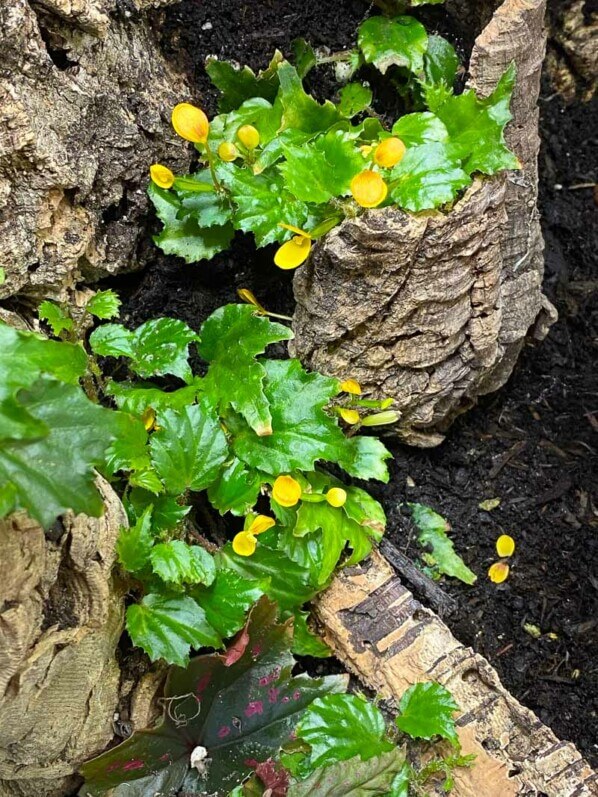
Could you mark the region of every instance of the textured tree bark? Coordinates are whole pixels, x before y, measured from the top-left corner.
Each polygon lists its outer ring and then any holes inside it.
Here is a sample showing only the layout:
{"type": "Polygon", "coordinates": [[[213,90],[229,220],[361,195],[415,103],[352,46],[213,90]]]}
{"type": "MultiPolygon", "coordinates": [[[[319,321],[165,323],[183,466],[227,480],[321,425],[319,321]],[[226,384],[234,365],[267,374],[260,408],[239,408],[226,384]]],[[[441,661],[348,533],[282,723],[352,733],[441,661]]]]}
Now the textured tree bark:
{"type": "Polygon", "coordinates": [[[183,171],[188,167],[186,150],[176,143],[167,118],[170,107],[190,93],[183,79],[167,66],[159,51],[156,38],[143,10],[172,0],[11,0],[0,4],[0,224],[0,262],[7,279],[0,287],[0,299],[18,293],[65,298],[67,290],[81,280],[93,281],[101,277],[144,265],[137,255],[139,244],[147,235],[147,202],[145,192],[149,164],[159,160],[183,171]]]}
{"type": "MultiPolygon", "coordinates": [[[[411,215],[396,209],[372,210],[335,228],[316,248],[311,263],[296,273],[294,284],[296,301],[293,352],[311,367],[332,375],[357,378],[369,394],[393,397],[402,416],[396,431],[409,443],[425,446],[438,444],[454,418],[474,403],[477,396],[496,390],[508,379],[528,333],[542,338],[557,314],[541,292],[543,270],[542,239],[537,210],[538,98],[541,65],[545,49],[544,0],[504,0],[476,40],[469,65],[469,84],[484,96],[490,94],[506,67],[514,60],[517,67],[517,80],[512,103],[513,118],[505,136],[522,163],[522,171],[503,174],[491,179],[477,179],[450,213],[430,212],[411,215]]],[[[471,14],[475,4],[460,2],[452,5],[454,15],[471,14]]]]}
{"type": "MultiPolygon", "coordinates": [[[[558,740],[549,728],[504,689],[496,672],[485,659],[459,643],[440,619],[414,599],[381,556],[375,553],[366,563],[342,571],[330,587],[316,602],[315,613],[322,627],[324,638],[345,666],[380,697],[398,700],[404,691],[419,681],[436,681],[445,685],[452,693],[461,710],[457,718],[457,727],[464,754],[474,753],[477,757],[473,768],[456,770],[454,797],[588,797],[598,796],[598,773],[593,772],[572,744],[558,740]]],[[[445,794],[440,788],[434,794],[445,794]]]]}
{"type": "Polygon", "coordinates": [[[124,621],[124,595],[111,574],[115,558],[115,542],[121,525],[127,522],[121,503],[108,484],[102,480],[99,484],[105,499],[105,514],[99,519],[67,515],[47,534],[22,512],[0,521],[0,749],[0,797],[57,797],[71,792],[77,779],[73,774],[82,761],[102,751],[114,736],[113,721],[121,688],[121,672],[115,656],[124,621]]]}

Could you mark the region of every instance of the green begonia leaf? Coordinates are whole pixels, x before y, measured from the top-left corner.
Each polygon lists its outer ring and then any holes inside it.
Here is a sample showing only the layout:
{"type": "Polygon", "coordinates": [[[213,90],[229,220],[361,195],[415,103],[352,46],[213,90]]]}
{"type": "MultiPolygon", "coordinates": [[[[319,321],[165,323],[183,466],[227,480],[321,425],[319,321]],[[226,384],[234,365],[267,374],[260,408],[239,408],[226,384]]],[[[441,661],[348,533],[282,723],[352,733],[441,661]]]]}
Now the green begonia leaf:
{"type": "Polygon", "coordinates": [[[307,619],[310,613],[297,610],[294,613],[294,628],[293,645],[292,650],[295,655],[302,656],[309,656],[319,658],[327,658],[334,654],[327,644],[308,628],[307,619]]]}
{"type": "Polygon", "coordinates": [[[126,614],[126,627],[133,643],[144,649],[153,662],[161,658],[169,663],[184,667],[188,664],[190,648],[198,649],[205,646],[220,647],[223,641],[206,620],[205,613],[191,597],[183,595],[167,595],[150,593],[143,598],[140,603],[129,605],[126,614]]]}
{"type": "Polygon", "coordinates": [[[70,385],[45,377],[41,377],[28,389],[24,389],[17,394],[18,403],[29,416],[45,425],[48,431],[43,437],[26,440],[5,438],[0,449],[0,482],[14,485],[16,495],[14,506],[24,509],[45,528],[68,509],[97,517],[103,512],[103,501],[95,485],[94,468],[102,465],[109,443],[119,435],[121,415],[92,403],[78,386],[70,385]]]}
{"type": "Polygon", "coordinates": [[[370,702],[356,695],[346,694],[342,695],[329,695],[314,701],[304,714],[296,730],[297,737],[310,744],[311,750],[302,766],[303,772],[311,772],[315,769],[358,756],[365,761],[391,750],[396,746],[386,738],[386,728],[384,718],[380,710],[370,702]]]}
{"type": "Polygon", "coordinates": [[[272,165],[284,157],[284,146],[293,145],[301,146],[315,136],[314,134],[292,129],[289,129],[282,132],[274,138],[261,150],[253,167],[254,174],[259,174],[272,165]]]}
{"type": "Polygon", "coordinates": [[[217,226],[201,227],[193,215],[184,215],[182,219],[178,217],[183,207],[180,200],[174,192],[162,189],[151,183],[148,189],[148,194],[156,210],[157,215],[164,225],[162,232],[154,237],[154,241],[165,254],[177,255],[181,257],[188,263],[211,259],[215,254],[228,248],[233,236],[233,228],[231,224],[217,226]]]}
{"type": "Polygon", "coordinates": [[[281,611],[285,612],[301,606],[315,595],[318,589],[312,585],[309,571],[291,560],[282,552],[268,548],[258,543],[255,551],[250,557],[239,556],[234,552],[230,543],[224,546],[215,556],[218,570],[232,570],[245,580],[268,584],[265,590],[269,598],[277,603],[281,611]]]}
{"type": "Polygon", "coordinates": [[[451,144],[458,156],[463,162],[463,168],[470,174],[477,171],[491,175],[502,169],[516,169],[521,167],[517,158],[507,147],[504,137],[504,127],[511,118],[509,107],[515,79],[515,69],[513,65],[505,71],[493,93],[485,99],[478,98],[473,90],[467,90],[463,94],[446,98],[435,111],[437,115],[444,123],[449,133],[451,144]]]}
{"type": "Polygon", "coordinates": [[[338,393],[340,386],[337,380],[305,371],[297,360],[282,361],[265,361],[266,378],[264,392],[270,406],[273,434],[260,437],[237,416],[228,415],[225,421],[232,436],[232,446],[237,456],[248,465],[274,476],[295,470],[312,471],[316,460],[336,461],[351,475],[363,478],[387,479],[388,475],[384,460],[390,455],[380,441],[367,437],[346,438],[339,426],[337,419],[323,410],[326,404],[338,393]]]}
{"type": "Polygon", "coordinates": [[[226,439],[213,406],[206,398],[201,397],[199,404],[185,407],[180,410],[165,410],[158,415],[159,429],[151,436],[150,449],[153,466],[165,485],[166,492],[172,495],[180,495],[188,489],[199,491],[206,488],[217,477],[220,467],[227,458],[228,450],[226,439]]]}
{"type": "Polygon", "coordinates": [[[431,547],[431,553],[424,558],[441,573],[458,578],[468,584],[473,584],[477,577],[465,564],[455,551],[454,546],[447,533],[450,529],[448,522],[440,515],[427,506],[416,503],[409,503],[412,513],[412,519],[418,530],[418,541],[421,545],[431,547]]]}
{"type": "Polygon", "coordinates": [[[371,797],[388,794],[395,776],[401,771],[406,756],[402,750],[397,748],[363,762],[358,755],[351,759],[318,769],[304,780],[292,783],[286,797],[371,797]]]}
{"type": "Polygon", "coordinates": [[[283,57],[277,51],[268,68],[257,75],[247,65],[241,68],[227,61],[222,61],[210,56],[206,61],[205,68],[212,82],[221,92],[219,103],[219,111],[224,112],[235,110],[245,101],[256,97],[260,97],[273,102],[278,91],[279,85],[277,70],[278,64],[283,57]]]}
{"type": "Polygon", "coordinates": [[[197,588],[192,592],[192,596],[202,608],[210,625],[225,639],[231,637],[244,626],[248,610],[253,606],[266,591],[269,583],[269,578],[261,579],[247,579],[232,570],[224,569],[218,569],[214,582],[209,588],[197,588]]]}
{"type": "Polygon", "coordinates": [[[163,495],[156,496],[146,490],[139,488],[134,488],[127,493],[125,505],[130,518],[136,519],[141,516],[148,506],[152,505],[151,527],[154,532],[168,531],[175,528],[186,516],[190,512],[191,506],[180,505],[174,497],[163,495]]]}
{"type": "Polygon", "coordinates": [[[154,537],[152,533],[152,508],[150,504],[130,528],[121,527],[116,546],[116,550],[119,562],[126,571],[133,573],[137,572],[147,567],[154,542],[154,537]]]}
{"type": "Polygon", "coordinates": [[[342,118],[337,108],[328,100],[322,105],[305,92],[297,70],[289,62],[283,62],[279,65],[278,72],[280,83],[280,97],[283,110],[282,119],[282,129],[291,128],[309,133],[320,132],[326,130],[342,118]]]}
{"type": "Polygon", "coordinates": [[[64,311],[60,306],[53,302],[46,300],[39,305],[38,312],[39,318],[47,323],[50,327],[54,336],[58,337],[62,331],[69,331],[74,329],[74,322],[64,311]]]}
{"type": "Polygon", "coordinates": [[[262,478],[258,471],[248,468],[235,456],[230,463],[226,464],[220,473],[216,481],[211,484],[208,489],[208,498],[213,507],[223,514],[230,512],[235,515],[245,515],[255,506],[260,490],[262,478]]]}
{"type": "Polygon", "coordinates": [[[189,190],[188,186],[190,181],[213,187],[213,181],[211,173],[207,167],[194,174],[185,177],[186,185],[179,189],[175,183],[175,189],[181,206],[177,213],[177,220],[183,220],[190,214],[200,227],[205,228],[226,225],[232,218],[232,210],[229,200],[224,194],[214,190],[210,191],[199,191],[189,190]]]}
{"type": "Polygon", "coordinates": [[[260,142],[263,146],[275,135],[281,125],[282,107],[278,99],[273,104],[260,97],[255,97],[246,101],[237,109],[226,114],[221,114],[213,119],[210,124],[209,142],[214,153],[223,141],[235,142],[238,129],[243,125],[250,124],[256,127],[260,133],[260,142]]]}
{"type": "Polygon", "coordinates": [[[104,356],[126,356],[131,360],[129,368],[144,379],[153,375],[174,375],[190,383],[194,377],[188,362],[189,344],[197,340],[197,334],[182,321],[170,318],[159,318],[150,320],[140,325],[135,331],[131,331],[118,324],[107,324],[99,327],[90,335],[90,345],[95,353],[104,356]]]}
{"type": "Polygon", "coordinates": [[[285,160],[279,167],[288,188],[297,198],[309,202],[322,203],[327,202],[333,197],[348,194],[351,179],[364,168],[363,157],[349,134],[341,130],[333,130],[311,142],[300,145],[283,145],[285,160]]]}
{"type": "Polygon", "coordinates": [[[180,409],[194,403],[200,388],[200,383],[196,381],[184,387],[173,391],[167,392],[152,384],[140,382],[135,384],[124,382],[109,381],[106,386],[106,393],[114,398],[117,405],[120,409],[140,418],[148,408],[153,408],[156,412],[167,409],[180,409]]]}
{"type": "Polygon", "coordinates": [[[249,169],[227,163],[220,173],[236,207],[234,218],[236,227],[247,232],[253,232],[258,248],[276,242],[280,242],[289,237],[289,231],[280,226],[281,223],[302,227],[307,218],[308,210],[304,203],[296,199],[286,191],[284,182],[280,175],[272,171],[262,174],[255,174],[249,169]]]}
{"type": "Polygon", "coordinates": [[[444,124],[435,114],[428,112],[422,112],[403,115],[393,126],[392,131],[393,135],[399,137],[407,147],[412,147],[425,144],[431,142],[447,142],[449,138],[448,132],[444,124]]]}
{"type": "Polygon", "coordinates": [[[185,584],[202,584],[209,586],[215,579],[215,564],[212,556],[199,545],[189,545],[180,540],[172,540],[167,542],[156,544],[151,551],[150,558],[153,572],[166,583],[178,585],[185,584]]]}
{"type": "Polygon", "coordinates": [[[219,407],[221,412],[230,405],[243,416],[252,429],[259,435],[269,435],[272,430],[272,418],[268,400],[263,387],[266,371],[263,364],[254,358],[263,352],[268,345],[278,341],[292,339],[293,333],[289,328],[258,315],[252,306],[230,304],[218,309],[202,325],[200,334],[201,342],[198,347],[199,353],[210,365],[204,384],[206,392],[219,407]]]}
{"type": "Polygon", "coordinates": [[[423,25],[413,18],[408,16],[399,16],[391,19],[383,16],[374,16],[367,19],[360,25],[358,35],[358,43],[363,53],[366,63],[373,63],[383,75],[391,65],[395,65],[406,68],[413,72],[419,72],[423,70],[424,62],[423,58],[428,46],[428,39],[426,31],[423,25]]]}
{"type": "Polygon", "coordinates": [[[293,55],[293,59],[299,76],[302,80],[317,63],[316,55],[311,45],[304,38],[296,38],[291,43],[291,48],[293,55]]]}
{"type": "Polygon", "coordinates": [[[370,88],[359,83],[350,83],[343,87],[340,92],[340,96],[338,106],[339,111],[343,116],[352,117],[366,109],[372,103],[372,92],[370,88]]]}
{"type": "MultiPolygon", "coordinates": [[[[111,442],[106,452],[106,459],[105,474],[109,477],[114,476],[119,470],[128,471],[147,471],[151,469],[148,445],[148,434],[143,423],[137,418],[133,418],[123,413],[116,416],[121,418],[118,437],[111,442]]],[[[161,486],[158,482],[158,491],[161,492],[161,486]]]]}
{"type": "Polygon", "coordinates": [[[434,208],[453,201],[459,190],[471,184],[471,177],[460,167],[460,160],[449,145],[439,142],[425,144],[408,149],[404,157],[391,171],[391,198],[402,208],[415,212],[434,208]]]}
{"type": "Polygon", "coordinates": [[[118,316],[121,303],[121,300],[115,292],[111,290],[99,291],[92,296],[88,301],[86,305],[87,312],[97,318],[104,320],[113,318],[118,316]]]}
{"type": "Polygon", "coordinates": [[[438,735],[449,740],[453,746],[458,747],[459,742],[453,715],[459,708],[449,691],[439,683],[430,682],[416,684],[405,691],[400,700],[400,714],[396,719],[396,723],[399,729],[415,738],[430,739],[434,736],[438,735]]]}
{"type": "Polygon", "coordinates": [[[427,50],[424,56],[424,77],[427,84],[444,83],[447,87],[452,88],[456,78],[459,65],[459,59],[453,46],[443,37],[436,35],[431,35],[428,39],[428,45],[427,50]]]}
{"type": "Polygon", "coordinates": [[[161,791],[162,772],[176,770],[176,782],[170,779],[167,793],[175,794],[184,786],[191,785],[193,793],[228,794],[252,772],[256,761],[264,761],[277,755],[281,744],[287,743],[305,708],[316,698],[346,689],[346,677],[336,676],[316,680],[304,675],[290,677],[294,661],[289,651],[292,641],[291,624],[276,625],[276,607],[263,598],[253,610],[245,630],[227,653],[199,656],[193,659],[187,668],[172,668],[165,687],[165,711],[162,721],[154,729],[137,732],[121,745],[110,750],[81,768],[86,779],[85,793],[99,797],[124,782],[130,782],[132,794],[147,797],[161,791]],[[206,777],[189,777],[190,751],[201,746],[207,750],[210,760],[206,777]],[[135,790],[138,781],[144,781],[145,792],[135,790]]]}

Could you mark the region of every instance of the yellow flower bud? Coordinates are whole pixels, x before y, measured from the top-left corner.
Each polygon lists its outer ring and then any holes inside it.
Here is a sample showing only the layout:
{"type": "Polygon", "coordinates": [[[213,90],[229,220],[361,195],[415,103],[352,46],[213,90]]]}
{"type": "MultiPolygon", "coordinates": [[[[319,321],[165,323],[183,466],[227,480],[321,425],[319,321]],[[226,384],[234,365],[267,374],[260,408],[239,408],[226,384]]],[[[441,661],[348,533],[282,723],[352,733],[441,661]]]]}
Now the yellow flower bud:
{"type": "Polygon", "coordinates": [[[326,502],[333,507],[338,508],[343,506],[346,502],[347,498],[347,494],[345,490],[341,488],[331,488],[326,494],[326,502]]]}
{"type": "Polygon", "coordinates": [[[367,208],[372,208],[378,206],[387,197],[388,188],[381,176],[376,172],[366,169],[357,175],[351,180],[350,187],[351,192],[356,202],[361,206],[367,208]]]}
{"type": "Polygon", "coordinates": [[[252,521],[247,531],[249,533],[253,535],[258,535],[268,530],[274,526],[276,522],[273,518],[263,515],[257,515],[252,521]]]}
{"type": "Polygon", "coordinates": [[[306,261],[311,251],[311,239],[303,235],[297,235],[282,245],[275,254],[274,259],[274,263],[281,269],[288,270],[296,268],[306,261]]]}
{"type": "Polygon", "coordinates": [[[233,143],[227,142],[222,142],[218,148],[218,155],[220,159],[226,162],[231,162],[235,160],[239,155],[238,149],[233,143]]]}
{"type": "Polygon", "coordinates": [[[338,413],[347,424],[354,425],[360,422],[360,417],[358,411],[353,409],[341,408],[338,413]]]}
{"type": "Polygon", "coordinates": [[[404,156],[406,151],[406,147],[402,140],[397,137],[390,137],[382,141],[376,148],[374,154],[374,160],[377,165],[386,168],[391,168],[400,162],[404,156]]]}
{"type": "Polygon", "coordinates": [[[400,417],[396,411],[388,410],[365,417],[362,422],[363,426],[371,427],[395,423],[400,417]]]}
{"type": "Polygon", "coordinates": [[[281,506],[286,507],[291,507],[296,505],[299,501],[301,497],[302,491],[301,485],[293,478],[289,475],[279,475],[273,484],[272,495],[273,499],[281,506]]]}
{"type": "Polygon", "coordinates": [[[150,176],[153,182],[159,187],[163,189],[167,189],[171,188],[175,180],[175,176],[169,168],[160,164],[153,164],[150,168],[150,176]]]}
{"type": "Polygon", "coordinates": [[[241,531],[234,536],[232,543],[233,550],[237,555],[244,556],[250,556],[255,552],[257,545],[257,541],[254,535],[248,531],[241,531]]]}
{"type": "Polygon", "coordinates": [[[151,407],[147,407],[142,414],[141,419],[147,432],[153,429],[155,424],[156,416],[155,410],[151,407]]]}
{"type": "Polygon", "coordinates": [[[364,158],[369,158],[370,155],[374,148],[372,145],[367,145],[363,144],[359,148],[364,158]]]}
{"type": "Polygon", "coordinates": [[[171,121],[176,133],[184,139],[196,143],[205,143],[208,137],[209,131],[209,122],[205,113],[200,109],[188,103],[181,103],[176,105],[172,112],[171,121]]]}
{"type": "Polygon", "coordinates": [[[247,149],[252,150],[258,146],[260,142],[260,135],[257,129],[251,125],[242,125],[237,132],[237,138],[247,149]]]}
{"type": "Polygon", "coordinates": [[[362,391],[360,384],[356,380],[352,379],[347,379],[341,383],[340,387],[342,391],[350,394],[357,395],[361,395],[362,391]]]}
{"type": "Polygon", "coordinates": [[[507,578],[510,570],[509,565],[503,562],[496,562],[490,566],[488,572],[488,576],[491,581],[496,584],[503,583],[507,578]]]}
{"type": "Polygon", "coordinates": [[[497,539],[496,544],[496,549],[499,557],[508,557],[512,556],[515,550],[515,541],[510,535],[504,534],[497,539]]]}

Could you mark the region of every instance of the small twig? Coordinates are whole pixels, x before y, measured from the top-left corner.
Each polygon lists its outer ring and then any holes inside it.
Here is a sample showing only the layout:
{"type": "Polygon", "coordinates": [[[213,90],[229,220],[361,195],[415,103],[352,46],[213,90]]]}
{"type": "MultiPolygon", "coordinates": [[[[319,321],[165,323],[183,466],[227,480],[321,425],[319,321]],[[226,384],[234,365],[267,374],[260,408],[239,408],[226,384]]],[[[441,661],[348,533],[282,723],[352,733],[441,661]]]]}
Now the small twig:
{"type": "Polygon", "coordinates": [[[426,602],[441,618],[446,617],[454,613],[458,607],[457,601],[449,595],[440,587],[413,564],[410,559],[387,539],[383,539],[379,547],[382,554],[407,583],[416,597],[426,602]]]}

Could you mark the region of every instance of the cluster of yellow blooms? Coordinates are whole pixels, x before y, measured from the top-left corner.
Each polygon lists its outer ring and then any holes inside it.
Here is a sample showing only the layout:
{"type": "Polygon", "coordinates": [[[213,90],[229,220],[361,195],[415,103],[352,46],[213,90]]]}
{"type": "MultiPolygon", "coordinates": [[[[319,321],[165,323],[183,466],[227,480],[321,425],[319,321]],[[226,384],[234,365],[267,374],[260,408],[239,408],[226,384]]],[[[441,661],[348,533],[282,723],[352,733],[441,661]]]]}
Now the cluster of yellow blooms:
{"type": "MultiPolygon", "coordinates": [[[[298,481],[288,474],[277,476],[272,487],[272,499],[281,506],[287,508],[296,506],[300,500],[316,501],[325,500],[330,505],[336,508],[343,507],[347,499],[347,494],[344,489],[336,487],[330,488],[325,495],[314,493],[304,493],[298,481]]],[[[272,528],[275,524],[275,520],[265,515],[248,516],[249,524],[247,528],[236,534],[232,542],[233,549],[238,556],[251,556],[255,551],[257,544],[256,536],[272,528]]]]}
{"type": "MultiPolygon", "coordinates": [[[[504,582],[508,577],[510,570],[509,564],[503,561],[492,563],[488,571],[488,576],[493,583],[499,584],[504,582]]],[[[515,550],[515,541],[510,535],[504,534],[499,536],[496,542],[496,550],[499,557],[508,558],[512,556],[515,550]]]]}
{"type": "MultiPolygon", "coordinates": [[[[172,125],[177,134],[184,139],[193,143],[207,145],[210,126],[207,116],[201,109],[189,103],[179,103],[172,111],[172,125]]],[[[355,175],[350,184],[350,191],[356,203],[365,208],[373,208],[378,206],[387,198],[388,186],[378,171],[368,168],[355,175]]],[[[296,268],[307,260],[311,250],[312,239],[309,233],[293,226],[281,224],[296,234],[279,248],[274,259],[275,264],[282,269],[288,270],[296,268]]],[[[260,134],[256,128],[248,124],[240,127],[236,133],[237,143],[223,141],[218,148],[218,155],[222,161],[232,162],[244,154],[252,153],[260,144],[260,134]]],[[[384,168],[391,168],[401,161],[406,151],[405,145],[398,137],[390,137],[383,140],[376,146],[365,145],[360,148],[364,158],[372,158],[375,165],[384,168]]],[[[176,177],[169,168],[161,164],[153,164],[150,168],[150,175],[153,182],[162,189],[169,189],[174,185],[176,177]]]]}

